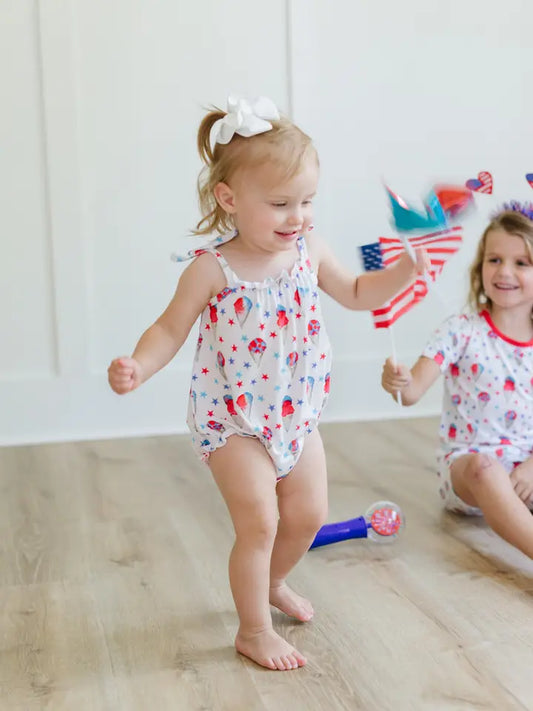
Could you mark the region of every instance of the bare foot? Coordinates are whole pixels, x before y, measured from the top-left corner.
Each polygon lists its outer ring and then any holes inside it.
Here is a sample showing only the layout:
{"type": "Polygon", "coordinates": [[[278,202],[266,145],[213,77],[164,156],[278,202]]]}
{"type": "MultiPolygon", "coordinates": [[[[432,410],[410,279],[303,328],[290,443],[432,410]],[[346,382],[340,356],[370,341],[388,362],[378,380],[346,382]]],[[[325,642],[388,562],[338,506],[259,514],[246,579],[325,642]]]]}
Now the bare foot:
{"type": "Polygon", "coordinates": [[[281,586],[270,588],[269,597],[270,604],[276,607],[286,614],[299,620],[299,621],[306,622],[311,620],[314,614],[314,610],[309,600],[302,597],[289,588],[284,582],[281,586]]]}
{"type": "Polygon", "coordinates": [[[269,629],[252,635],[244,635],[239,632],[235,640],[235,646],[238,652],[248,657],[261,666],[274,670],[290,670],[306,665],[306,658],[301,655],[298,651],[272,629],[269,629]]]}

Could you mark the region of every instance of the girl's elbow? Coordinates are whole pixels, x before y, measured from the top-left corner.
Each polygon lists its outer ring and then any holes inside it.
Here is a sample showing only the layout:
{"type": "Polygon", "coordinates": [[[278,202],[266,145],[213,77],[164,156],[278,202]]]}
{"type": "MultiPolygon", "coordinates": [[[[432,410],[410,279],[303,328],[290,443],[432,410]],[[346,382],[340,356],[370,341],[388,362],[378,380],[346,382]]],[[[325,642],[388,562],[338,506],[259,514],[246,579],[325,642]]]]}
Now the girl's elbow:
{"type": "Polygon", "coordinates": [[[400,391],[390,392],[392,398],[395,402],[399,402],[403,407],[410,407],[414,405],[418,402],[419,398],[413,394],[400,391]]]}
{"type": "Polygon", "coordinates": [[[410,407],[414,405],[418,402],[418,398],[403,398],[403,405],[407,407],[410,407]]]}
{"type": "Polygon", "coordinates": [[[404,394],[402,392],[402,398],[404,406],[410,407],[418,403],[421,397],[421,393],[413,392],[408,392],[404,394]]]}

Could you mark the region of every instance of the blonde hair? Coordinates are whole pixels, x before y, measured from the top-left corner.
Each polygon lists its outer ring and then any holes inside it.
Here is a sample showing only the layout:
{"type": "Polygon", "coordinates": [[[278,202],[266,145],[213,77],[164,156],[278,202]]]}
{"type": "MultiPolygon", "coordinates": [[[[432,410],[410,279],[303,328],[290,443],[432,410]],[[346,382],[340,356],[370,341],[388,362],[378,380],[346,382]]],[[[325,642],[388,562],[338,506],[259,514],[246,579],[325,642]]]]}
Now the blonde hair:
{"type": "Polygon", "coordinates": [[[472,310],[478,312],[484,308],[491,307],[491,300],[484,293],[482,279],[482,267],[485,255],[487,237],[490,232],[497,229],[501,229],[510,235],[522,237],[531,260],[533,261],[533,221],[519,212],[511,210],[505,210],[493,218],[485,230],[479,242],[475,258],[470,268],[470,287],[468,299],[468,304],[472,310]]]}
{"type": "Polygon", "coordinates": [[[215,187],[219,182],[229,184],[236,172],[246,168],[257,168],[270,162],[280,170],[280,179],[290,179],[299,172],[304,161],[309,157],[314,157],[318,165],[318,156],[310,137],[284,116],[272,122],[272,130],[250,137],[245,137],[235,134],[227,145],[216,143],[212,149],[210,142],[210,132],[214,123],[225,116],[225,112],[215,108],[204,117],[198,130],[197,145],[200,156],[204,164],[199,176],[197,185],[200,210],[202,217],[192,234],[202,235],[214,232],[222,233],[234,229],[232,217],[226,213],[218,203],[214,194],[215,187]]]}

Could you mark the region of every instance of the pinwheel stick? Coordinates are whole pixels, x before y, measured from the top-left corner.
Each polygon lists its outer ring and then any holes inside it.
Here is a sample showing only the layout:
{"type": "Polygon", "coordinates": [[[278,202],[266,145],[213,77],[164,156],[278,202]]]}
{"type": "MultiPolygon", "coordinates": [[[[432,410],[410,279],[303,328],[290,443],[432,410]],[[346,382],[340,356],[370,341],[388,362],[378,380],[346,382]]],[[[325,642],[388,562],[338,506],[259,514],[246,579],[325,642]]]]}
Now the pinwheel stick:
{"type": "MultiPolygon", "coordinates": [[[[392,361],[395,368],[398,364],[396,347],[394,334],[393,327],[392,323],[388,328],[390,336],[391,342],[391,353],[392,361]]],[[[401,406],[403,405],[401,392],[399,389],[396,393],[396,398],[399,405],[401,406]]]]}

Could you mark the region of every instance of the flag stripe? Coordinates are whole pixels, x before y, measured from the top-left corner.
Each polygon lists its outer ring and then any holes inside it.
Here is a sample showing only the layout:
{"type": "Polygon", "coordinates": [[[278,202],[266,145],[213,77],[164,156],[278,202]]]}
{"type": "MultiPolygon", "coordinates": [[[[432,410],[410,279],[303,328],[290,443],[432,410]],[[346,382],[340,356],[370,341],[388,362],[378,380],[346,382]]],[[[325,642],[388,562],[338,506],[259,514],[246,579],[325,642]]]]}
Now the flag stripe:
{"type": "Polygon", "coordinates": [[[374,324],[376,328],[385,328],[391,325],[401,316],[405,313],[417,303],[423,299],[423,295],[419,295],[412,289],[408,295],[396,304],[394,309],[382,309],[383,312],[378,315],[374,312],[372,312],[374,317],[374,324]]]}
{"type": "Polygon", "coordinates": [[[371,312],[376,316],[380,316],[389,313],[390,310],[406,300],[413,298],[417,295],[415,291],[419,288],[420,284],[427,285],[421,280],[417,280],[409,285],[406,289],[395,296],[383,306],[371,312]]]}
{"type": "MultiPolygon", "coordinates": [[[[431,265],[425,276],[434,281],[440,275],[449,257],[459,250],[462,240],[462,229],[459,225],[449,229],[409,238],[409,242],[414,248],[423,247],[427,254],[431,265]]],[[[428,289],[426,281],[422,276],[417,279],[381,307],[372,311],[375,328],[387,328],[426,296],[428,289]]],[[[366,245],[361,249],[363,256],[365,270],[371,270],[385,268],[395,263],[405,252],[404,242],[400,238],[380,237],[379,242],[372,245],[366,245]]]]}

